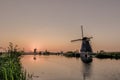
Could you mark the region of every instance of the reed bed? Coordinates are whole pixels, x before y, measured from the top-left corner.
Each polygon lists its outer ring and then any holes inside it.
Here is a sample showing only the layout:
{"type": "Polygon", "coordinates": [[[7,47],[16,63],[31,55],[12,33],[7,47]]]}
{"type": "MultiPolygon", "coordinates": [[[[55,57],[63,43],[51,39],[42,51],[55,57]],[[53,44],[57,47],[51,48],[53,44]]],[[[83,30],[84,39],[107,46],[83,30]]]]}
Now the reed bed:
{"type": "Polygon", "coordinates": [[[8,51],[2,55],[0,57],[0,80],[26,80],[26,71],[24,71],[22,67],[20,62],[20,58],[22,54],[22,52],[20,51],[18,51],[17,46],[14,47],[12,43],[10,43],[8,49],[8,51]]]}

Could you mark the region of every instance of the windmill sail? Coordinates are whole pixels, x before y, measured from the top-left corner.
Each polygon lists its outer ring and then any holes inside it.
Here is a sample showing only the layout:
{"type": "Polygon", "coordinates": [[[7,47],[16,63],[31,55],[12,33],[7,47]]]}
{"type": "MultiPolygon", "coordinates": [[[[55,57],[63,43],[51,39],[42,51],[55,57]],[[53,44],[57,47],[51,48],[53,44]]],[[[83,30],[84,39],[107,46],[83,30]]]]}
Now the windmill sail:
{"type": "Polygon", "coordinates": [[[83,26],[81,24],[81,26],[82,38],[84,37],[83,32],[83,26]]]}
{"type": "Polygon", "coordinates": [[[74,39],[76,40],[71,40],[71,42],[80,41],[83,39],[74,39]]]}

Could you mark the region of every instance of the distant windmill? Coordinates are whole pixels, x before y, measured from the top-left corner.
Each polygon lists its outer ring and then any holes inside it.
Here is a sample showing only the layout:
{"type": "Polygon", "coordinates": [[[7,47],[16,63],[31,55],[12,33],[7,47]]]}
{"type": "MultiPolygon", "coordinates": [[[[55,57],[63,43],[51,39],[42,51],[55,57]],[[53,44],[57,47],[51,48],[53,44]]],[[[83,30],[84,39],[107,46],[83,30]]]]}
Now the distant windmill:
{"type": "Polygon", "coordinates": [[[81,52],[80,55],[83,62],[91,62],[92,60],[92,56],[91,55],[92,51],[93,53],[92,48],[90,44],[90,39],[94,38],[92,37],[84,37],[83,30],[83,26],[81,26],[82,38],[81,39],[71,40],[71,42],[82,41],[82,43],[80,51],[81,52]]]}

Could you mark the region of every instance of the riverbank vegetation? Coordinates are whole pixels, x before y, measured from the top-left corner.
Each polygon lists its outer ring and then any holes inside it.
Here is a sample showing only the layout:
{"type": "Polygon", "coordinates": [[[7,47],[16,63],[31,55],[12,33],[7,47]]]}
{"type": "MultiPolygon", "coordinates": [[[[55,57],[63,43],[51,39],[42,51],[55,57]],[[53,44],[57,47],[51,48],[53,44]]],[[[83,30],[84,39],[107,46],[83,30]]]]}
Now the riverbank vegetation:
{"type": "Polygon", "coordinates": [[[0,80],[26,80],[26,73],[22,68],[20,61],[20,58],[23,52],[21,50],[20,52],[17,45],[14,46],[10,41],[8,49],[6,52],[3,52],[5,53],[0,56],[0,80]]]}
{"type": "Polygon", "coordinates": [[[80,57],[80,56],[79,52],[74,52],[76,51],[72,52],[74,51],[69,51],[63,54],[63,55],[67,57],[80,57]]]}
{"type": "Polygon", "coordinates": [[[98,53],[94,56],[97,58],[103,59],[107,58],[116,59],[120,59],[120,52],[104,52],[102,53],[98,53]]]}
{"type": "MultiPolygon", "coordinates": [[[[92,53],[92,56],[100,59],[104,59],[108,58],[113,59],[120,59],[120,52],[100,52],[98,53],[92,53]]],[[[67,57],[80,57],[80,53],[71,51],[69,51],[63,54],[63,55],[67,57]]]]}

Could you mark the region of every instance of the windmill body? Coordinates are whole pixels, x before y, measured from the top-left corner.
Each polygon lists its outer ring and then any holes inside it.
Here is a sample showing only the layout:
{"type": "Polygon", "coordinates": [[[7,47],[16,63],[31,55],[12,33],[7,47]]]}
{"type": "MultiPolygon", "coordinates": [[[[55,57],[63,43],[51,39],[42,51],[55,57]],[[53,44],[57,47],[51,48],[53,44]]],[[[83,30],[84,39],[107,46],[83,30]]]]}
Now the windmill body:
{"type": "Polygon", "coordinates": [[[91,45],[90,44],[90,39],[93,37],[84,37],[83,34],[83,26],[81,26],[82,34],[82,39],[71,40],[73,41],[70,42],[81,41],[82,41],[82,43],[80,51],[81,53],[80,52],[81,60],[86,63],[92,62],[92,58],[91,53],[93,52],[92,49],[91,45]]]}

